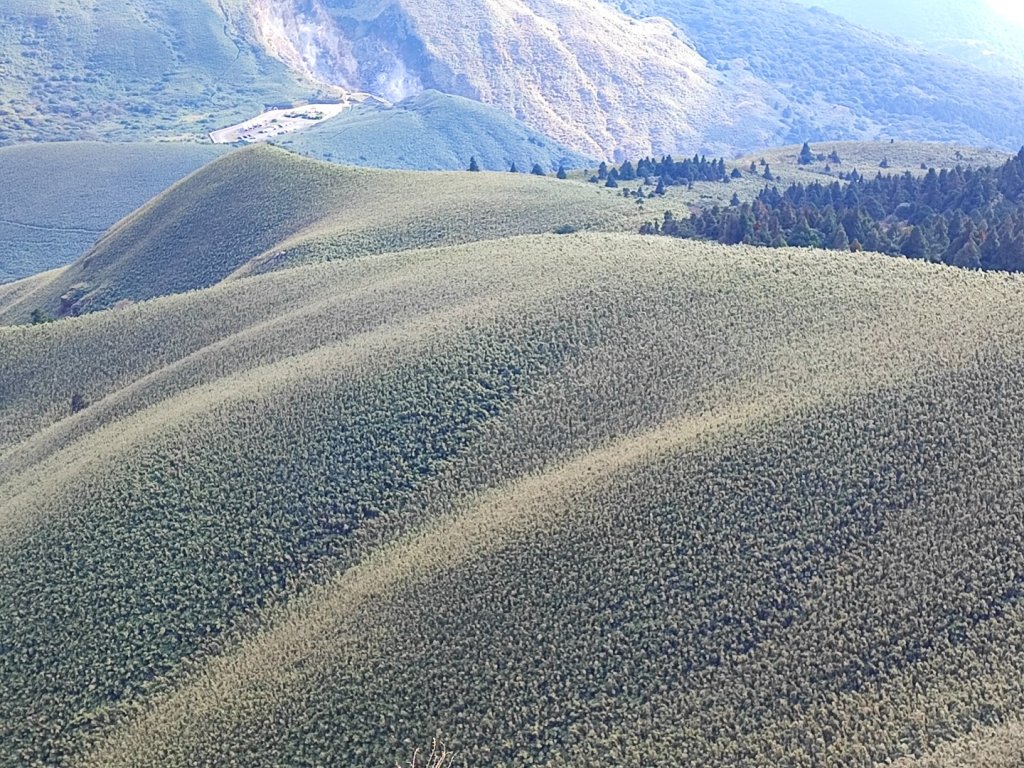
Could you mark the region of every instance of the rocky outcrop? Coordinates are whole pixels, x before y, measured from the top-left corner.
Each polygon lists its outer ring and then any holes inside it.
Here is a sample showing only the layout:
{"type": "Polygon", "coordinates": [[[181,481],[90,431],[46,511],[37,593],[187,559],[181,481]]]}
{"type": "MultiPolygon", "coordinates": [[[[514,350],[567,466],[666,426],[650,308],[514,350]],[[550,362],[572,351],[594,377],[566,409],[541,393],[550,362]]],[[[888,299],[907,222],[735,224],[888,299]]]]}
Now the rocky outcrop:
{"type": "Polygon", "coordinates": [[[257,28],[268,50],[310,78],[352,90],[367,92],[394,102],[430,89],[472,98],[494,106],[572,148],[594,156],[724,149],[705,141],[711,125],[743,125],[750,144],[764,144],[766,106],[756,99],[738,108],[722,98],[719,76],[670,22],[660,19],[635,19],[597,0],[251,0],[257,28]]]}

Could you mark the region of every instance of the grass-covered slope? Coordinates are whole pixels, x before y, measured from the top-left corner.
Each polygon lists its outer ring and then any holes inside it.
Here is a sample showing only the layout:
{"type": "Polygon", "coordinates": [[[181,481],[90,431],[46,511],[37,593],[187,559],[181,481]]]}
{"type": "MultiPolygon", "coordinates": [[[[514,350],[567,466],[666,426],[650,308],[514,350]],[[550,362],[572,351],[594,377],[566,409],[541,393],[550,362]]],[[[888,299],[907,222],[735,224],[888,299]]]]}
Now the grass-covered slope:
{"type": "Polygon", "coordinates": [[[975,739],[1010,730],[1024,702],[1024,528],[1018,468],[1024,463],[1021,280],[862,255],[732,249],[627,234],[528,237],[305,266],[45,326],[0,329],[0,765],[391,765],[439,734],[467,765],[871,766],[909,757],[911,766],[949,765],[975,739]]]}
{"type": "Polygon", "coordinates": [[[91,251],[65,269],[27,287],[14,284],[0,292],[0,323],[25,322],[35,308],[54,315],[75,314],[109,306],[124,300],[139,300],[208,286],[228,277],[266,271],[306,260],[325,260],[521,234],[549,232],[562,226],[577,229],[636,229],[640,224],[634,205],[609,191],[574,182],[510,173],[420,173],[340,167],[301,157],[279,149],[257,146],[219,159],[174,186],[106,232],[91,251]]]}
{"type": "Polygon", "coordinates": [[[281,141],[281,146],[306,155],[343,164],[411,170],[465,170],[474,157],[482,169],[505,171],[514,163],[519,171],[527,174],[536,162],[549,174],[563,165],[567,168],[595,167],[597,163],[554,142],[495,108],[471,100],[434,91],[426,91],[390,107],[370,102],[357,106],[328,122],[281,141]]]}
{"type": "Polygon", "coordinates": [[[106,229],[181,178],[222,154],[225,149],[206,145],[179,143],[128,143],[61,142],[22,145],[0,149],[0,187],[4,190],[3,205],[0,211],[0,282],[9,281],[68,264],[85,252],[106,229]]]}
{"type": "Polygon", "coordinates": [[[236,3],[198,0],[6,0],[0,8],[0,144],[44,140],[91,139],[136,139],[157,136],[202,136],[215,127],[257,114],[265,103],[310,96],[317,88],[289,71],[285,65],[269,56],[257,43],[245,13],[225,13],[236,3]]]}

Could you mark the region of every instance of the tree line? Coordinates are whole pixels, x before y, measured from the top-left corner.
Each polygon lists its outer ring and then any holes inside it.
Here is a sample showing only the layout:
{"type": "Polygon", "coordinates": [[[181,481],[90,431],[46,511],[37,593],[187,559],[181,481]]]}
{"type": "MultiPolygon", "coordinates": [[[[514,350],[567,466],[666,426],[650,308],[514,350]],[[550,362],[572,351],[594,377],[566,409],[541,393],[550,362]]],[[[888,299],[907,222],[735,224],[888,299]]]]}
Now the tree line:
{"type": "Polygon", "coordinates": [[[677,219],[672,212],[666,212],[662,221],[644,223],[641,233],[711,240],[726,244],[746,244],[773,247],[813,247],[847,251],[867,250],[971,268],[989,270],[1024,271],[1024,148],[1001,167],[932,169],[922,176],[879,174],[871,180],[854,171],[845,176],[846,183],[795,183],[783,192],[774,186],[766,186],[752,203],[742,203],[735,195],[730,206],[717,206],[693,212],[688,218],[677,219]]]}

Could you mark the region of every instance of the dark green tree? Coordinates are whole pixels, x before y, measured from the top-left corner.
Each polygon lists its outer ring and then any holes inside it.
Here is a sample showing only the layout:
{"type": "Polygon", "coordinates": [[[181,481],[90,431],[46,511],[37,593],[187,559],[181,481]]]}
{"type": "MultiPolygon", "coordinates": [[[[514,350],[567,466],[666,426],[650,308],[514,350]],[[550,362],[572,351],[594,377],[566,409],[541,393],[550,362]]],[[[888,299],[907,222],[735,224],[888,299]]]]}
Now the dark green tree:
{"type": "Polygon", "coordinates": [[[480,170],[479,166],[475,158],[476,157],[471,157],[468,169],[471,172],[479,172],[480,170]]]}
{"type": "Polygon", "coordinates": [[[546,176],[545,172],[539,163],[535,163],[531,171],[531,174],[539,176],[546,176]]]}
{"type": "Polygon", "coordinates": [[[564,165],[560,165],[556,175],[558,179],[563,180],[567,179],[567,173],[564,165]]]}
{"type": "Polygon", "coordinates": [[[851,250],[851,245],[845,229],[841,224],[836,229],[830,244],[830,249],[841,251],[847,251],[851,250]]]}
{"type": "Polygon", "coordinates": [[[33,325],[45,324],[54,321],[55,317],[51,314],[40,308],[35,308],[31,313],[30,318],[33,325]]]}
{"type": "Polygon", "coordinates": [[[927,255],[927,244],[922,230],[920,226],[914,226],[909,234],[903,242],[900,248],[900,253],[908,258],[919,259],[924,259],[927,255]]]}

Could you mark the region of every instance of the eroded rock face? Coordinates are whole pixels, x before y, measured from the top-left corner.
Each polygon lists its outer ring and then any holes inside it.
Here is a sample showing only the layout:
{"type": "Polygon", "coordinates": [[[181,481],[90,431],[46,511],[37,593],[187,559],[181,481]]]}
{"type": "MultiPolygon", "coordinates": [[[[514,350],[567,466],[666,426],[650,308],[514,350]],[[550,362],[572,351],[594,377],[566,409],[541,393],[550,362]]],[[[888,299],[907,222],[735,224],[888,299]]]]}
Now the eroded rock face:
{"type": "Polygon", "coordinates": [[[718,76],[672,24],[662,19],[634,19],[597,0],[263,0],[249,0],[265,46],[291,66],[320,81],[398,101],[431,88],[492,104],[575,150],[601,157],[716,149],[715,142],[707,140],[710,126],[746,124],[755,144],[765,121],[750,118],[770,111],[755,99],[740,108],[723,98],[718,76]]]}

